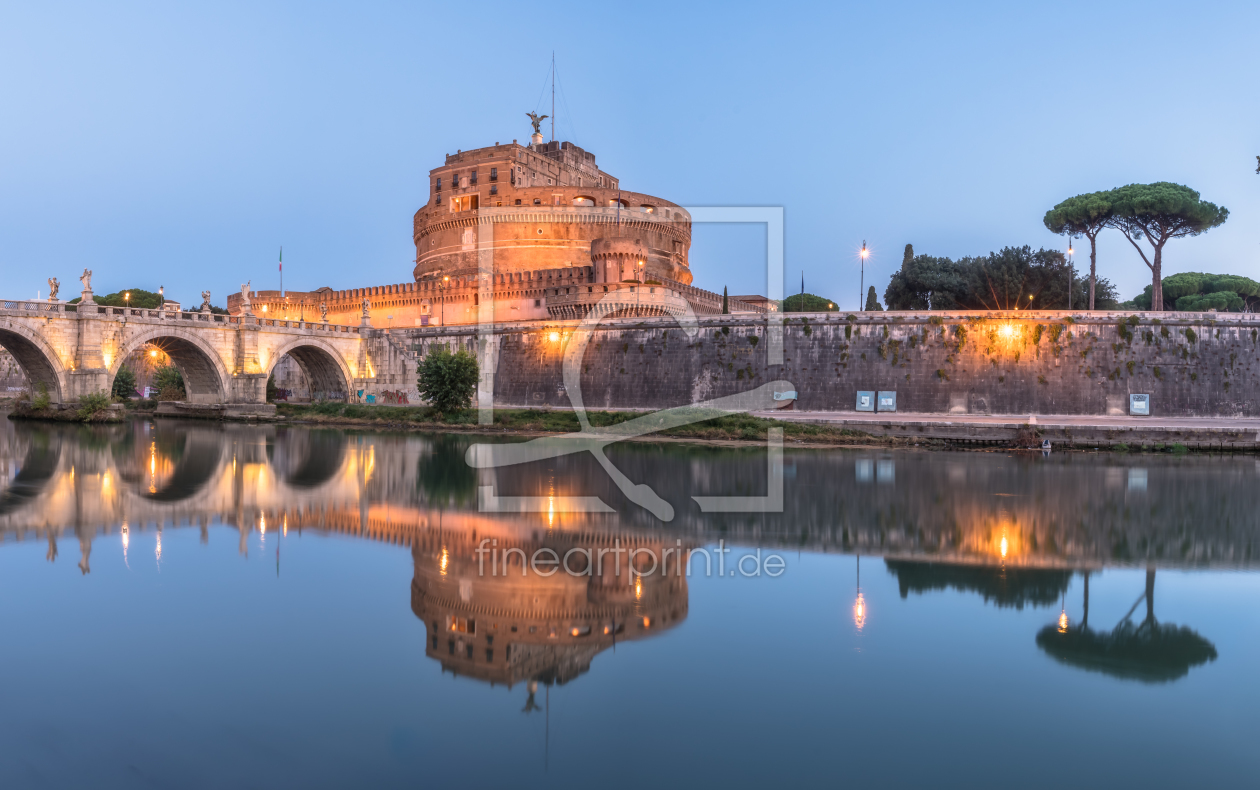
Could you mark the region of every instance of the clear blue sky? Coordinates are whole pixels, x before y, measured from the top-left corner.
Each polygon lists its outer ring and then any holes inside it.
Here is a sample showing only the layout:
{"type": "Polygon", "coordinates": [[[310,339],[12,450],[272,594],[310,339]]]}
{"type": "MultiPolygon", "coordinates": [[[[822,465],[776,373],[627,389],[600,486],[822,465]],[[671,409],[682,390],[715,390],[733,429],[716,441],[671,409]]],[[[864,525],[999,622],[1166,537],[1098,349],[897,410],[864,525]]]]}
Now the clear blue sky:
{"type": "MultiPolygon", "coordinates": [[[[1167,248],[1166,271],[1208,270],[1260,277],[1260,176],[1254,173],[1260,146],[1259,58],[1260,3],[1056,3],[668,4],[246,3],[207,4],[4,4],[0,11],[0,293],[9,298],[47,294],[46,277],[59,276],[64,299],[77,294],[79,271],[92,267],[96,292],[161,285],[187,304],[209,287],[217,305],[244,280],[275,288],[277,247],[284,244],[287,288],[350,287],[410,280],[411,216],[427,197],[427,173],[446,153],[529,136],[525,112],[538,106],[554,48],[563,92],[556,135],[587,148],[626,186],[690,205],[783,205],[787,216],[787,291],[795,292],[803,269],[808,290],[857,305],[856,251],[865,238],[874,251],[866,278],[881,294],[908,241],[920,252],[961,257],[1015,244],[1063,247],[1040,223],[1045,210],[1069,195],[1135,182],[1182,181],[1232,211],[1226,226],[1167,248]]],[[[756,228],[700,229],[691,252],[697,285],[719,291],[766,292],[756,228]]],[[[1100,270],[1129,298],[1150,282],[1148,271],[1123,239],[1111,231],[1100,246],[1100,270]]]]}

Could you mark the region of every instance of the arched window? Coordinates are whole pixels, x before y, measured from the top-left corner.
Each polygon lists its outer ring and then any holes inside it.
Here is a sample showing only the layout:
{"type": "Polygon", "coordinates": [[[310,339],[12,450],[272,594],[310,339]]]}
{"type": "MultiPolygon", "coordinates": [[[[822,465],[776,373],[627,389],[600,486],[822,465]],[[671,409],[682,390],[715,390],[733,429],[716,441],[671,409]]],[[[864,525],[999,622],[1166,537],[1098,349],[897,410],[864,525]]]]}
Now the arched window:
{"type": "Polygon", "coordinates": [[[592,197],[586,196],[578,196],[572,199],[572,205],[579,207],[591,207],[595,206],[595,201],[592,197]]]}

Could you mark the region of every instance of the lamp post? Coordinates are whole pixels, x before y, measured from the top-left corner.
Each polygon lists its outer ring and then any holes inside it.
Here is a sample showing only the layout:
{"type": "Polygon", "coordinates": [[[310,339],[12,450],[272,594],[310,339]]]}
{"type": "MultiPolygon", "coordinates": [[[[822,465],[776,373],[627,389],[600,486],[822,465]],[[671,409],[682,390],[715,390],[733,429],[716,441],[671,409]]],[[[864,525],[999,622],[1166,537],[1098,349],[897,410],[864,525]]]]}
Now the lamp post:
{"type": "Polygon", "coordinates": [[[864,239],[860,254],[861,262],[861,272],[859,298],[859,310],[864,312],[865,308],[864,265],[869,253],[864,239]]]}
{"type": "Polygon", "coordinates": [[[440,326],[444,326],[445,291],[449,288],[449,276],[444,276],[442,286],[441,284],[440,307],[441,311],[440,326]]]}
{"type": "Polygon", "coordinates": [[[641,290],[645,281],[644,261],[640,259],[637,263],[639,271],[639,282],[637,289],[636,312],[641,316],[641,290]]]}
{"type": "Polygon", "coordinates": [[[1072,243],[1072,237],[1069,235],[1069,247],[1067,253],[1069,269],[1068,298],[1068,310],[1072,310],[1072,295],[1074,288],[1074,264],[1073,259],[1074,249],[1072,243]]]}

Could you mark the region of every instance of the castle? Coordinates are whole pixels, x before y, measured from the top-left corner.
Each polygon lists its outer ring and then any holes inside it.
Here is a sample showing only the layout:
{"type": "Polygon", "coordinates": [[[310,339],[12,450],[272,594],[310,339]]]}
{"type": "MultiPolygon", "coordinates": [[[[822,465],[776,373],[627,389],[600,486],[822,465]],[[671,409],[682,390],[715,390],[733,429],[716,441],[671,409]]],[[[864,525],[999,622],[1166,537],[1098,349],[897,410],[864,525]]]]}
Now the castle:
{"type": "MultiPolygon", "coordinates": [[[[684,208],[659,197],[622,190],[618,179],[598,168],[594,154],[568,142],[544,142],[536,131],[527,147],[514,141],[445,156],[445,164],[429,172],[429,198],[413,217],[415,264],[410,282],[340,290],[324,287],[308,292],[257,291],[250,295],[250,311],[256,316],[317,321],[346,324],[370,320],[374,326],[398,328],[500,322],[582,319],[597,309],[600,315],[631,316],[676,315],[690,307],[697,315],[722,313],[722,295],[693,287],[688,258],[691,241],[691,216],[684,208]]],[[[774,308],[761,298],[727,300],[731,313],[761,313],[774,308]]],[[[247,309],[240,293],[228,295],[228,312],[238,316],[247,309]]]]}

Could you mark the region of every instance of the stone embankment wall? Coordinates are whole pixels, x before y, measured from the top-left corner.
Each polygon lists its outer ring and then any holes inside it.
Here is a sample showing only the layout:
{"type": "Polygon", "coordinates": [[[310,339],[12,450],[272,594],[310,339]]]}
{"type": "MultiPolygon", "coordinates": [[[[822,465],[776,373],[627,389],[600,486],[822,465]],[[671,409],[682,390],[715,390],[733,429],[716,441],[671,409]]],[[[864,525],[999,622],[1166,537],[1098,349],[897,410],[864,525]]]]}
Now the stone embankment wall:
{"type": "MultiPolygon", "coordinates": [[[[855,314],[787,314],[783,334],[783,364],[767,365],[767,317],[722,316],[702,318],[694,338],[669,319],[613,320],[597,328],[583,361],[582,390],[588,408],[658,408],[682,405],[742,392],[776,379],[790,381],[800,396],[795,408],[807,411],[853,411],[858,390],[895,390],[898,411],[932,414],[1126,414],[1130,392],[1151,394],[1152,416],[1254,416],[1260,413],[1260,316],[1244,314],[1008,312],[970,313],[889,312],[855,314]]],[[[497,405],[568,407],[561,371],[563,349],[576,325],[572,321],[499,326],[492,337],[497,405]]],[[[475,336],[475,326],[454,330],[413,330],[398,338],[423,355],[429,344],[461,338],[465,344],[475,336]]]]}

